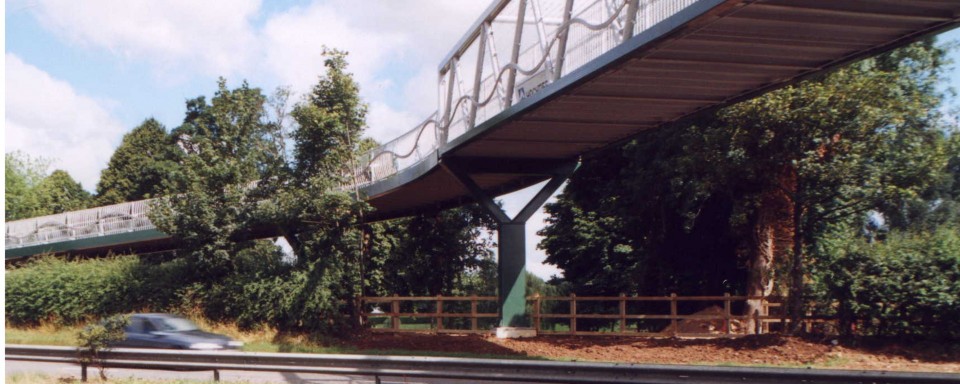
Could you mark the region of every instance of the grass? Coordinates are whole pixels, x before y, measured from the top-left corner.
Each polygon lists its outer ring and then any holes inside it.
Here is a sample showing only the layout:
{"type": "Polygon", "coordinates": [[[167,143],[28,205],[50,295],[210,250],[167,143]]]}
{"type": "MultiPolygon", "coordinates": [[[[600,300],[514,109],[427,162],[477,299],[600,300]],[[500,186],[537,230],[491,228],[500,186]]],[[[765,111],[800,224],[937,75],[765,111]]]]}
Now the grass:
{"type": "Polygon", "coordinates": [[[44,345],[65,346],[77,346],[77,335],[82,328],[79,326],[65,326],[43,325],[33,328],[14,328],[7,324],[5,328],[5,344],[12,344],[44,345]]]}
{"type": "MultiPolygon", "coordinates": [[[[265,328],[250,330],[242,330],[234,325],[211,322],[202,318],[190,317],[201,329],[230,336],[245,343],[241,351],[252,352],[330,354],[356,354],[379,355],[456,357],[481,358],[525,358],[523,357],[506,357],[498,355],[467,353],[418,351],[394,349],[370,349],[364,350],[338,345],[303,334],[282,334],[271,328],[265,328]]],[[[5,344],[77,346],[76,337],[83,326],[60,326],[47,324],[30,328],[16,328],[7,324],[5,331],[5,344]]],[[[423,326],[420,324],[411,324],[415,326],[423,326]]]]}
{"type": "MultiPolygon", "coordinates": [[[[91,377],[87,383],[135,384],[234,384],[249,383],[245,381],[238,382],[234,381],[222,381],[218,382],[199,380],[167,379],[168,380],[151,380],[135,378],[108,378],[110,381],[103,381],[98,377],[91,377]]],[[[5,376],[5,382],[9,384],[53,384],[80,383],[79,378],[70,376],[66,377],[56,377],[43,374],[27,373],[19,373],[5,376]]]]}

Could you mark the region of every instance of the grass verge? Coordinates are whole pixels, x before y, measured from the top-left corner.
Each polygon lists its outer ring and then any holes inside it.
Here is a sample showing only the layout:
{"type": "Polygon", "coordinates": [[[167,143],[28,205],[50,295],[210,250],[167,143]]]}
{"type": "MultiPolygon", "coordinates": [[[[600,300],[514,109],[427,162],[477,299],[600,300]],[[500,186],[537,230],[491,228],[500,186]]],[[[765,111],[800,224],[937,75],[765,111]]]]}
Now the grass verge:
{"type": "MultiPolygon", "coordinates": [[[[176,379],[168,380],[151,380],[135,378],[111,378],[107,381],[103,381],[99,378],[91,378],[86,383],[134,384],[244,384],[249,382],[243,381],[224,381],[216,382],[212,381],[176,379]]],[[[43,374],[25,373],[19,373],[5,376],[5,382],[8,384],[53,384],[80,383],[80,378],[70,376],[56,377],[43,374]]]]}

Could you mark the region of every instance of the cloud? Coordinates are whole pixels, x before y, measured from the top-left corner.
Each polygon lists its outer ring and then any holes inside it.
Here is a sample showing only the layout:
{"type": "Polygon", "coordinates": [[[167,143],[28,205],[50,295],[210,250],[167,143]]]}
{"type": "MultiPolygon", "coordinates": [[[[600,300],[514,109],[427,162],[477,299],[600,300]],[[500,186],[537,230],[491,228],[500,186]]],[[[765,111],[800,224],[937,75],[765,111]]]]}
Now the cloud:
{"type": "Polygon", "coordinates": [[[343,0],[315,2],[305,7],[295,7],[270,17],[265,24],[261,35],[266,70],[275,76],[281,84],[293,85],[294,91],[305,92],[323,72],[322,46],[349,51],[349,70],[361,86],[361,96],[372,105],[369,123],[371,136],[383,142],[394,137],[383,137],[382,133],[402,133],[429,116],[436,108],[437,65],[486,5],[481,2],[456,2],[437,0],[411,2],[379,2],[375,4],[343,0]]]}
{"type": "Polygon", "coordinates": [[[30,9],[41,24],[64,40],[79,45],[105,49],[128,60],[135,60],[152,63],[158,75],[183,77],[182,69],[197,70],[206,75],[229,75],[244,70],[256,55],[258,49],[250,20],[260,8],[260,0],[200,1],[193,0],[143,1],[113,0],[87,1],[57,0],[38,0],[30,9]]]}
{"type": "Polygon", "coordinates": [[[381,102],[374,102],[369,105],[369,109],[367,119],[368,128],[365,135],[370,137],[382,144],[394,139],[407,132],[413,129],[426,118],[409,112],[397,110],[381,102]]]}
{"type": "MultiPolygon", "coordinates": [[[[28,8],[41,25],[64,41],[85,48],[102,49],[128,61],[145,64],[165,83],[179,83],[198,77],[225,76],[229,78],[246,78],[267,90],[277,85],[289,86],[299,94],[306,93],[324,72],[322,51],[324,47],[349,51],[349,68],[360,85],[361,95],[372,107],[371,132],[402,132],[409,128],[398,129],[386,116],[404,115],[404,121],[411,119],[418,123],[436,109],[437,65],[487,6],[486,2],[437,0],[362,2],[351,0],[317,1],[276,11],[264,10],[260,0],[203,1],[185,0],[150,2],[119,0],[74,1],[60,0],[39,0],[28,8]]],[[[381,142],[390,138],[377,137],[381,142]]]]}
{"type": "Polygon", "coordinates": [[[125,131],[123,126],[100,101],[77,93],[68,83],[54,78],[45,72],[23,61],[16,55],[7,53],[5,57],[6,94],[5,109],[5,152],[21,150],[32,156],[39,156],[53,160],[52,168],[66,170],[88,190],[93,191],[101,173],[125,131]]]}

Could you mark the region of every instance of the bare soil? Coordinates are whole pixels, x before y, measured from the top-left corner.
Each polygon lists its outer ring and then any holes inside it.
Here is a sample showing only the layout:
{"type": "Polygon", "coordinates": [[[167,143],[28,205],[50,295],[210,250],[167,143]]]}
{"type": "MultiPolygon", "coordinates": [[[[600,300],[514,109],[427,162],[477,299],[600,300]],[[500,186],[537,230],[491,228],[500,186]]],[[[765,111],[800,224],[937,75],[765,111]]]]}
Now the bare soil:
{"type": "Polygon", "coordinates": [[[371,333],[346,342],[345,346],[361,350],[386,352],[390,350],[421,351],[426,353],[453,354],[463,353],[525,358],[538,358],[558,360],[641,363],[646,364],[689,364],[809,367],[839,369],[942,372],[960,373],[960,345],[949,344],[885,342],[866,340],[837,341],[833,339],[790,337],[775,335],[750,336],[732,339],[663,339],[620,337],[603,337],[541,336],[533,338],[505,340],[483,335],[378,334],[371,333]]]}

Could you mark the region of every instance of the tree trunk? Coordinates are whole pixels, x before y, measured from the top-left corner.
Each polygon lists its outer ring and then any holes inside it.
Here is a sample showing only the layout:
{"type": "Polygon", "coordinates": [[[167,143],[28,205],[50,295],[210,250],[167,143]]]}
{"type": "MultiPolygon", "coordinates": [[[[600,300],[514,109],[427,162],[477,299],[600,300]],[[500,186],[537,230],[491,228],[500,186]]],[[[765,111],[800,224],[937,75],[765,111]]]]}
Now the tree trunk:
{"type": "Polygon", "coordinates": [[[790,269],[790,285],[788,303],[788,310],[790,321],[789,333],[797,333],[800,329],[800,321],[802,317],[803,305],[803,276],[804,272],[803,263],[803,243],[801,226],[802,222],[803,209],[799,199],[795,197],[794,202],[793,222],[794,226],[792,255],[790,269]]]}
{"type": "MultiPolygon", "coordinates": [[[[788,260],[794,232],[793,207],[791,195],[785,191],[794,191],[796,187],[796,172],[791,166],[784,166],[779,172],[777,179],[778,187],[769,187],[763,191],[759,206],[756,212],[752,230],[751,241],[747,263],[748,273],[746,285],[746,295],[752,297],[769,297],[774,294],[776,265],[780,262],[788,260]]],[[[763,300],[747,300],[744,315],[750,317],[746,324],[747,333],[759,330],[754,317],[770,315],[762,308],[763,300]]]]}
{"type": "MultiPolygon", "coordinates": [[[[757,219],[753,229],[753,248],[750,253],[750,259],[747,263],[748,271],[746,293],[748,297],[767,297],[773,292],[773,279],[772,268],[775,255],[776,237],[773,218],[770,214],[772,210],[770,206],[764,204],[760,207],[757,219]]],[[[754,321],[754,316],[762,316],[766,314],[763,308],[761,299],[751,299],[746,301],[745,315],[751,317],[747,322],[746,330],[749,334],[758,328],[754,321]]]]}

